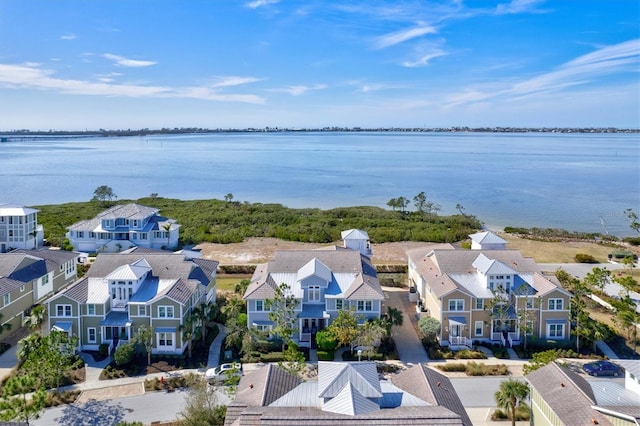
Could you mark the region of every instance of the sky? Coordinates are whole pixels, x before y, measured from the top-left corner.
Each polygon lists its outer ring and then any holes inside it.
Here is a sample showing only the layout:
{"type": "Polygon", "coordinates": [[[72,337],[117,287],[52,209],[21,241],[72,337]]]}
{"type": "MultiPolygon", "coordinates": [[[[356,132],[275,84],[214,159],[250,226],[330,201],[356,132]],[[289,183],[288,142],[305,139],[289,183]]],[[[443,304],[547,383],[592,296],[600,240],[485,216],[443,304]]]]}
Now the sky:
{"type": "Polygon", "coordinates": [[[640,128],[640,3],[636,0],[485,0],[418,1],[248,0],[62,0],[56,1],[0,0],[0,130],[78,130],[194,127],[214,129],[244,128],[401,127],[599,127],[640,128]]]}

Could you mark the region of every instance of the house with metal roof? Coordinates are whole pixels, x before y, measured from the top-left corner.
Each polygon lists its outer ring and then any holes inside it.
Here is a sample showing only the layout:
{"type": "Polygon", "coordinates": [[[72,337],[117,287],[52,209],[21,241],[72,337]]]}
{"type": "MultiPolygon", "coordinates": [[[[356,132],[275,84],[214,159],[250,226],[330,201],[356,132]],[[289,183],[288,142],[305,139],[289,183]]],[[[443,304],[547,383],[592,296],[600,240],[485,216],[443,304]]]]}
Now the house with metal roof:
{"type": "Polygon", "coordinates": [[[153,353],[182,354],[189,342],[184,339],[180,330],[190,316],[194,307],[202,303],[215,303],[217,261],[191,258],[181,254],[143,249],[118,254],[104,253],[98,255],[85,276],[63,291],[47,300],[49,316],[48,329],[59,329],[79,337],[80,350],[97,350],[101,344],[107,344],[113,349],[120,343],[130,341],[139,326],[144,325],[151,327],[154,331],[153,353]]]}
{"type": "Polygon", "coordinates": [[[474,250],[502,250],[506,249],[507,242],[505,240],[493,233],[488,231],[478,232],[469,236],[472,242],[471,248],[474,250]]]}
{"type": "Polygon", "coordinates": [[[114,206],[100,213],[94,218],[78,222],[70,226],[66,235],[70,243],[76,251],[92,253],[109,253],[120,252],[135,246],[156,249],[172,249],[178,246],[180,225],[174,220],[159,215],[159,209],[131,203],[114,206]]]}
{"type": "Polygon", "coordinates": [[[395,425],[399,424],[414,425],[472,425],[449,380],[441,374],[422,366],[416,366],[381,380],[374,362],[322,362],[318,363],[317,378],[304,381],[271,363],[242,377],[235,400],[228,406],[224,425],[231,426],[248,424],[257,425],[395,425]]]}
{"type": "MultiPolygon", "coordinates": [[[[531,389],[531,425],[596,425],[637,426],[640,422],[640,395],[637,388],[628,386],[628,382],[623,385],[616,381],[605,378],[594,378],[580,374],[568,368],[553,362],[543,367],[530,373],[526,377],[531,389]]],[[[627,371],[631,370],[638,373],[640,369],[640,361],[614,360],[625,367],[627,371]]]]}
{"type": "Polygon", "coordinates": [[[0,336],[20,327],[25,317],[33,306],[75,281],[77,277],[77,253],[45,248],[36,250],[15,250],[9,253],[0,253],[0,314],[2,314],[2,324],[11,324],[11,330],[4,331],[0,336]]]}
{"type": "Polygon", "coordinates": [[[4,253],[16,249],[36,249],[43,246],[44,231],[42,225],[37,223],[37,216],[38,210],[11,203],[0,203],[0,253],[4,253]]]}
{"type": "Polygon", "coordinates": [[[274,325],[269,317],[270,307],[268,301],[274,299],[276,287],[284,283],[288,288],[288,294],[293,296],[298,302],[295,319],[298,331],[293,340],[302,347],[312,347],[315,342],[315,334],[329,325],[342,309],[353,309],[362,320],[380,318],[384,296],[378,280],[376,270],[370,259],[371,251],[366,234],[361,231],[345,235],[343,247],[334,246],[312,250],[277,251],[271,261],[257,266],[250,283],[243,297],[247,304],[248,327],[255,327],[268,333],[274,325]],[[358,240],[352,243],[351,236],[358,240]],[[357,251],[348,247],[358,247],[357,251]]]}
{"type": "Polygon", "coordinates": [[[473,341],[500,342],[506,346],[518,345],[525,339],[544,339],[565,340],[570,338],[569,318],[571,294],[561,286],[554,276],[545,276],[533,259],[523,256],[518,250],[500,249],[461,249],[448,244],[436,244],[408,251],[408,278],[413,291],[418,294],[417,308],[421,313],[438,319],[442,325],[439,340],[442,345],[457,348],[471,347],[473,341]]]}

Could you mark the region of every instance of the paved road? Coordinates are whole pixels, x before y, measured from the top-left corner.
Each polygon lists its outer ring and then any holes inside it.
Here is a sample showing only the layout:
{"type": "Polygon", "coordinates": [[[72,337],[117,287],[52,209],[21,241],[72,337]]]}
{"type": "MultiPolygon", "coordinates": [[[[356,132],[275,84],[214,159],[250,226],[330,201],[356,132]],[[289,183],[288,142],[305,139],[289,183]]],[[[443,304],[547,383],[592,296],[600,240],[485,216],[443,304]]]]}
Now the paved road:
{"type": "MultiPolygon", "coordinates": [[[[45,410],[42,417],[29,423],[33,425],[49,426],[53,425],[76,426],[111,426],[121,421],[138,421],[146,424],[150,424],[155,421],[171,421],[176,419],[185,406],[186,391],[177,391],[172,393],[160,392],[151,392],[136,396],[99,401],[92,400],[85,404],[77,405],[73,404],[45,410]]],[[[230,402],[230,398],[223,391],[217,391],[219,402],[226,405],[230,402]]]]}

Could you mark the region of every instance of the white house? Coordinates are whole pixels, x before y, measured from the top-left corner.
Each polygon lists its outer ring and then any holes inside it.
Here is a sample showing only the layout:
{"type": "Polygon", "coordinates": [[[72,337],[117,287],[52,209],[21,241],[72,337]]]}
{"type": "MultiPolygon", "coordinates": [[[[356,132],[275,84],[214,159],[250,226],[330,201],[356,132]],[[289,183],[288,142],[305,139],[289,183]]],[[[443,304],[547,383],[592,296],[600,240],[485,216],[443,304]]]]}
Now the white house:
{"type": "Polygon", "coordinates": [[[79,222],[68,227],[67,237],[75,251],[94,253],[99,252],[119,252],[135,246],[154,249],[172,249],[178,246],[180,225],[173,219],[168,219],[159,215],[158,209],[133,203],[114,206],[102,212],[92,219],[79,222]]]}
{"type": "Polygon", "coordinates": [[[37,223],[37,216],[38,210],[26,207],[16,204],[4,203],[0,203],[0,253],[4,253],[13,249],[35,249],[42,247],[44,234],[43,227],[37,223]]]}

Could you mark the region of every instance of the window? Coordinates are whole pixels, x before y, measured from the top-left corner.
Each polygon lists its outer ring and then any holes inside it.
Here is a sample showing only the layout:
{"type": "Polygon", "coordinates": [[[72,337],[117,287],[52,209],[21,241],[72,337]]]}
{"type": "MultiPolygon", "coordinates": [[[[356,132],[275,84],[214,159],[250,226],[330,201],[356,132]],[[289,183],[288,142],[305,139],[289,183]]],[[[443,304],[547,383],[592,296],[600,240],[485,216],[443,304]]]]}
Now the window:
{"type": "Polygon", "coordinates": [[[559,298],[555,298],[557,299],[549,299],[548,302],[548,309],[551,310],[563,310],[563,299],[559,298]]]}
{"type": "Polygon", "coordinates": [[[96,328],[92,327],[91,327],[87,329],[88,338],[88,342],[93,343],[97,342],[96,341],[96,328]]]}
{"type": "Polygon", "coordinates": [[[552,338],[559,339],[564,338],[564,324],[548,324],[548,337],[554,339],[552,338]]]}
{"type": "Polygon", "coordinates": [[[60,305],[56,305],[56,316],[61,317],[70,317],[72,316],[72,312],[71,305],[63,304],[65,305],[61,304],[60,305]]]}
{"type": "Polygon", "coordinates": [[[162,332],[158,334],[158,346],[161,350],[163,346],[165,348],[173,347],[174,333],[170,333],[162,332]]]}
{"type": "Polygon", "coordinates": [[[475,308],[476,310],[480,310],[484,309],[484,303],[483,299],[476,299],[475,302],[475,308]]]}
{"type": "Polygon", "coordinates": [[[138,308],[138,315],[141,316],[146,316],[146,306],[144,305],[140,305],[138,308]]]}
{"type": "Polygon", "coordinates": [[[270,333],[272,326],[270,325],[259,324],[255,326],[258,331],[270,334],[270,333]]]}
{"type": "Polygon", "coordinates": [[[265,311],[264,302],[263,300],[256,300],[255,303],[255,310],[258,311],[265,311]]]}
{"type": "Polygon", "coordinates": [[[77,238],[84,238],[84,231],[77,231],[76,234],[77,238]]]}
{"type": "Polygon", "coordinates": [[[24,292],[25,291],[25,287],[23,284],[20,288],[20,292],[24,292]]]}
{"type": "Polygon", "coordinates": [[[309,302],[316,302],[320,301],[320,287],[318,286],[310,286],[308,290],[308,298],[309,302]]]}
{"type": "Polygon", "coordinates": [[[10,294],[5,294],[3,298],[3,304],[4,306],[8,306],[10,303],[10,294]]]}
{"type": "Polygon", "coordinates": [[[527,336],[532,336],[533,334],[534,326],[534,322],[531,320],[527,320],[525,325],[526,329],[525,331],[527,336]]]}
{"type": "Polygon", "coordinates": [[[174,307],[172,306],[159,306],[158,309],[158,317],[161,318],[174,318],[174,307]]]}
{"type": "Polygon", "coordinates": [[[475,336],[482,336],[483,334],[483,329],[484,325],[483,321],[475,321],[475,328],[474,326],[475,332],[475,336]]]}
{"type": "Polygon", "coordinates": [[[95,315],[95,304],[88,304],[87,307],[87,315],[95,315]]]}
{"type": "Polygon", "coordinates": [[[534,302],[533,298],[526,297],[526,307],[527,309],[531,309],[534,308],[534,302]]]}
{"type": "Polygon", "coordinates": [[[360,311],[372,311],[372,301],[363,301],[361,300],[357,302],[357,310],[360,311]]]}
{"type": "Polygon", "coordinates": [[[336,299],[336,310],[342,310],[343,308],[343,299],[336,299]]]}
{"type": "Polygon", "coordinates": [[[142,240],[147,240],[147,233],[139,233],[138,236],[139,234],[139,239],[142,240]]]}
{"type": "Polygon", "coordinates": [[[450,299],[449,302],[449,311],[463,311],[464,309],[464,300],[460,299],[450,299]]]}
{"type": "Polygon", "coordinates": [[[43,276],[42,277],[42,281],[41,285],[44,286],[48,284],[49,282],[49,278],[48,274],[43,276]]]}

